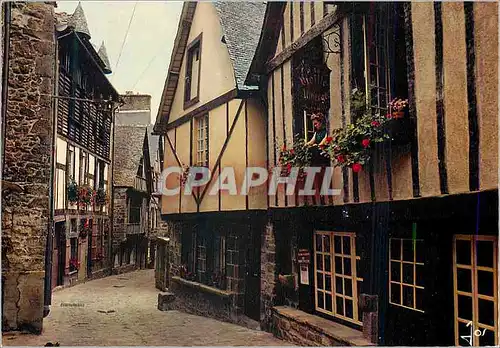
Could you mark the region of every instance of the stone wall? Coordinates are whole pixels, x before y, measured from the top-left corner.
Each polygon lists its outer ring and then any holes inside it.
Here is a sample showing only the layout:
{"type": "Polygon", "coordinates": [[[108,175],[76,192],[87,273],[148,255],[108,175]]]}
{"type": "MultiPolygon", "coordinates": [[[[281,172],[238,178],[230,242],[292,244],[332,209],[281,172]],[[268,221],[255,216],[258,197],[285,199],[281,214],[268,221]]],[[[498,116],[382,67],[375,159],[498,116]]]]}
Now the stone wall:
{"type": "Polygon", "coordinates": [[[52,97],[54,82],[55,53],[54,4],[12,2],[12,16],[10,38],[7,110],[5,136],[5,152],[3,172],[3,180],[19,186],[23,192],[17,192],[7,189],[2,192],[2,270],[3,290],[2,327],[4,331],[25,329],[40,333],[42,329],[44,297],[44,266],[46,238],[49,220],[49,195],[53,133],[52,97]]]}
{"type": "Polygon", "coordinates": [[[274,304],[276,297],[276,289],[277,279],[275,254],[276,256],[276,251],[274,227],[270,222],[266,227],[262,237],[261,252],[261,328],[267,331],[271,329],[272,314],[271,309],[274,304]]]}
{"type": "Polygon", "coordinates": [[[127,188],[123,187],[113,187],[113,220],[112,245],[113,255],[112,260],[114,260],[114,256],[118,249],[120,245],[126,238],[125,224],[127,220],[127,194],[126,192],[127,188]]]}

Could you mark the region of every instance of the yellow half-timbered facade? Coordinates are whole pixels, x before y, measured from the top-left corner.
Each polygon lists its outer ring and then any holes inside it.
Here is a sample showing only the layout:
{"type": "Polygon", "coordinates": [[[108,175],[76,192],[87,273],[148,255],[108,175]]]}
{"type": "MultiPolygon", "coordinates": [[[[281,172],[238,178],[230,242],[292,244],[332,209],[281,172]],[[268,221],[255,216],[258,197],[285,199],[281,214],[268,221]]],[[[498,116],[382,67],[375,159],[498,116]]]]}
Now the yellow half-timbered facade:
{"type": "Polygon", "coordinates": [[[185,184],[182,173],[169,174],[160,184],[169,189],[179,188],[179,193],[172,195],[163,195],[161,199],[161,216],[171,228],[176,251],[172,261],[175,267],[172,286],[184,289],[191,280],[209,287],[227,301],[230,310],[220,315],[230,322],[243,313],[258,319],[260,233],[263,227],[267,203],[266,186],[250,187],[247,195],[240,195],[247,167],[266,167],[266,109],[262,99],[258,97],[259,84],[245,84],[245,79],[257,45],[265,9],[264,3],[230,3],[186,2],[183,7],[172,56],[155,126],[155,133],[163,136],[164,146],[163,170],[173,167],[185,169],[192,167],[203,167],[209,170],[208,182],[203,187],[194,187],[191,193],[185,194],[185,184]],[[231,189],[216,190],[232,179],[237,192],[231,189]],[[250,226],[249,221],[254,221],[255,227],[250,226]],[[245,288],[243,284],[254,284],[245,288]]]}

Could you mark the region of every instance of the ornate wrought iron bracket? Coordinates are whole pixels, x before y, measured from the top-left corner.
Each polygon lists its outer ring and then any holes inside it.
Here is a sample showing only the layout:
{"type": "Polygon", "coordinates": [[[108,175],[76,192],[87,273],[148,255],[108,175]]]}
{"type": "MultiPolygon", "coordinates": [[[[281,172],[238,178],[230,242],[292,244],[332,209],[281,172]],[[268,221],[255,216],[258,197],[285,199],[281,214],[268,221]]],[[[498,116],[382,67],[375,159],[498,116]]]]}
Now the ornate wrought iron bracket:
{"type": "Polygon", "coordinates": [[[323,47],[323,51],[326,56],[326,60],[330,54],[339,54],[341,50],[341,29],[339,23],[335,24],[328,30],[322,35],[323,47]]]}

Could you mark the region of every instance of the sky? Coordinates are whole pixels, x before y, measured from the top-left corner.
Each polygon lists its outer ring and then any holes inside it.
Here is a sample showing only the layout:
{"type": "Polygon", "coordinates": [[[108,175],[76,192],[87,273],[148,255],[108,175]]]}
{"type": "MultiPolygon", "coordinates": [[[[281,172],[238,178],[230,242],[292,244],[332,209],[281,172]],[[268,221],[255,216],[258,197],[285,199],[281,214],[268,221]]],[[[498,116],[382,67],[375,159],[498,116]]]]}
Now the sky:
{"type": "MultiPolygon", "coordinates": [[[[91,36],[90,40],[98,49],[104,40],[113,73],[106,76],[120,94],[130,91],[152,95],[151,115],[153,124],[156,118],[157,112],[167,73],[180,14],[182,9],[182,1],[81,1],[91,36]],[[124,39],[130,22],[130,27],[126,41],[124,39]]],[[[56,12],[64,12],[72,14],[78,5],[78,1],[57,1],[56,12]]]]}

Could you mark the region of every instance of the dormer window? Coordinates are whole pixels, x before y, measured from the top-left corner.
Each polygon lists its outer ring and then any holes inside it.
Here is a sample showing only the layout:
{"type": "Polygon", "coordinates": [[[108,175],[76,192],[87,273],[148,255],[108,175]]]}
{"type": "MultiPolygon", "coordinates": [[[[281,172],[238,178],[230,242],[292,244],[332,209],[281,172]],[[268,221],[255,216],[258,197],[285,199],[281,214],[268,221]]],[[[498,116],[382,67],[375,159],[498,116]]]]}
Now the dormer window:
{"type": "Polygon", "coordinates": [[[184,98],[184,108],[187,108],[195,104],[199,101],[200,70],[201,56],[201,34],[187,47],[187,60],[185,81],[184,98]]]}

